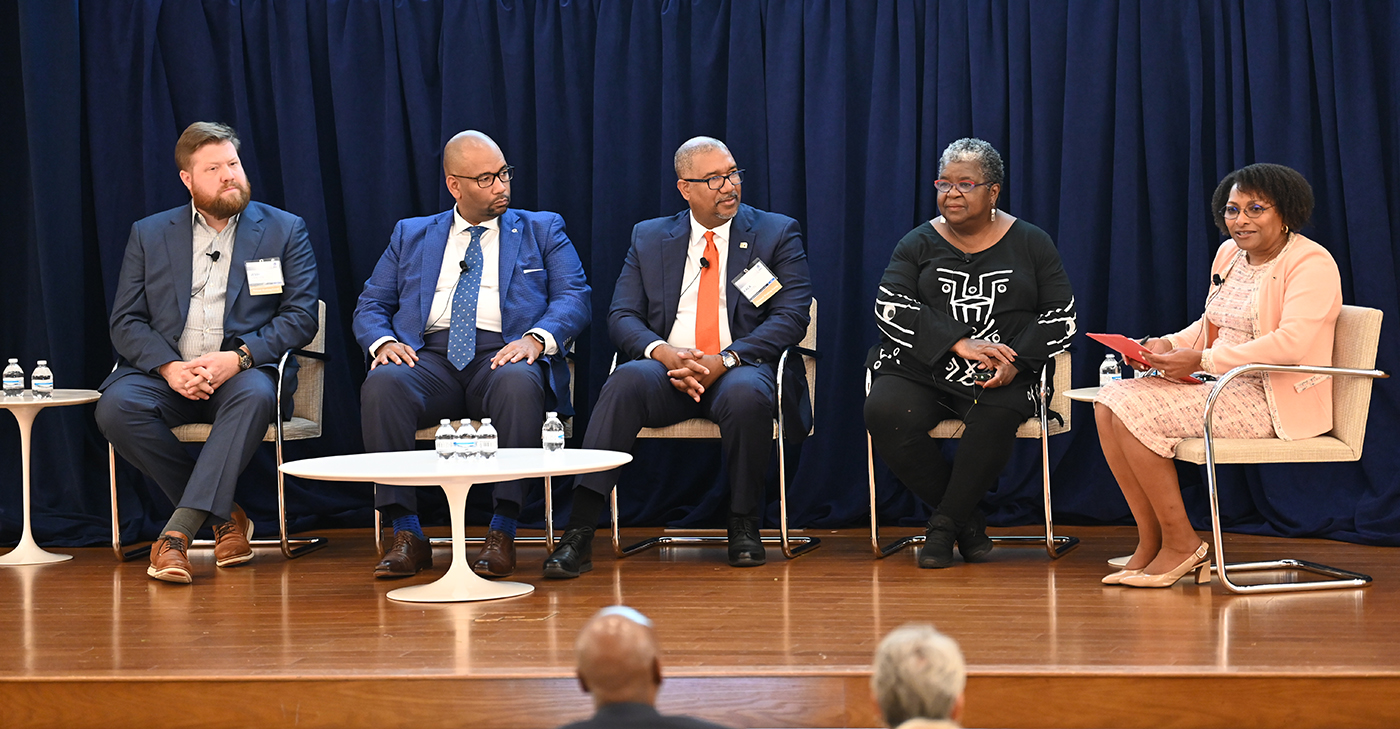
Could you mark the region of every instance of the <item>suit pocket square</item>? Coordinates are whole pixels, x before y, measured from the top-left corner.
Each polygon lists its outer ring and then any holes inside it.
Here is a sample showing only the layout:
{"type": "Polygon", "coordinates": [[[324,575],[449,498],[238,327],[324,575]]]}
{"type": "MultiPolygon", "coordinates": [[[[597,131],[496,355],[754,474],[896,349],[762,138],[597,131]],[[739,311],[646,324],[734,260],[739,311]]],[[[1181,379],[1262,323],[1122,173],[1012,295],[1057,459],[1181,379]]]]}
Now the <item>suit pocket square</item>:
{"type": "Polygon", "coordinates": [[[521,273],[527,274],[543,271],[546,269],[540,268],[535,268],[533,269],[523,269],[521,273]]]}

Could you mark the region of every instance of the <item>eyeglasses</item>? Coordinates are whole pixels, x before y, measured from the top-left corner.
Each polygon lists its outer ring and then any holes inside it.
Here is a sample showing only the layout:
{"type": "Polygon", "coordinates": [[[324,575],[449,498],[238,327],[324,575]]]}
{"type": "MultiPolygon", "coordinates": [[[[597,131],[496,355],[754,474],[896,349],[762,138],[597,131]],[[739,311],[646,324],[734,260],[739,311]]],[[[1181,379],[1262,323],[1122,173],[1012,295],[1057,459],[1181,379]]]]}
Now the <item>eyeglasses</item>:
{"type": "MultiPolygon", "coordinates": [[[[1265,211],[1274,206],[1263,206],[1256,203],[1245,207],[1242,212],[1249,218],[1252,219],[1258,218],[1265,211]]],[[[1227,205],[1219,212],[1225,220],[1233,220],[1237,218],[1242,211],[1239,207],[1232,205],[1227,205]]]]}
{"type": "Polygon", "coordinates": [[[932,183],[939,194],[946,194],[950,192],[955,188],[960,192],[964,194],[971,193],[977,186],[984,186],[992,184],[987,182],[979,183],[964,180],[956,183],[947,180],[939,179],[932,183]]]}
{"type": "Polygon", "coordinates": [[[738,187],[742,182],[745,170],[739,169],[726,174],[713,176],[706,178],[680,178],[684,181],[694,183],[706,183],[710,190],[720,190],[726,180],[733,186],[738,187]]]}
{"type": "Polygon", "coordinates": [[[509,165],[494,173],[486,173],[476,176],[468,176],[446,173],[450,176],[465,180],[474,180],[480,188],[489,188],[493,183],[493,179],[499,179],[503,184],[508,183],[512,180],[514,167],[509,165]]]}

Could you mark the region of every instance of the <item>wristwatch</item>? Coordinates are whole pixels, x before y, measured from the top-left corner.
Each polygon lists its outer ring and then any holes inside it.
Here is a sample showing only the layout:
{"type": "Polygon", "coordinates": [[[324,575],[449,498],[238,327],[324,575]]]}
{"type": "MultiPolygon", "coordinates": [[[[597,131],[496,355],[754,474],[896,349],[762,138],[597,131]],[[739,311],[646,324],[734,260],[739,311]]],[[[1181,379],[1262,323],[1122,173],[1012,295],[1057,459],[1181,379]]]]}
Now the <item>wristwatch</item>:
{"type": "Polygon", "coordinates": [[[742,360],[732,350],[725,350],[720,353],[722,363],[726,369],[733,369],[743,364],[742,360]]]}
{"type": "Polygon", "coordinates": [[[250,354],[247,350],[240,347],[236,352],[238,354],[240,371],[244,371],[253,367],[253,360],[250,354]]]}
{"type": "Polygon", "coordinates": [[[540,345],[542,349],[547,347],[547,343],[544,337],[540,333],[536,332],[526,332],[526,335],[536,340],[540,345]]]}

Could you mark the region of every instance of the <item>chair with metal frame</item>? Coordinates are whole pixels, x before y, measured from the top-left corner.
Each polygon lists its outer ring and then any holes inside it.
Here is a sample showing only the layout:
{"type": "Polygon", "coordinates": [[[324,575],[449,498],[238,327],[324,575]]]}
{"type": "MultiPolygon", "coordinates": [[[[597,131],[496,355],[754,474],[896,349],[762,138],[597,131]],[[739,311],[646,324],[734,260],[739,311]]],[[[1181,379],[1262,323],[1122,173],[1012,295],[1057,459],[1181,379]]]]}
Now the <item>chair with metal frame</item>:
{"type": "MultiPolygon", "coordinates": [[[[277,402],[281,403],[285,369],[290,357],[296,356],[299,366],[296,391],[293,396],[293,417],[285,421],[278,417],[269,427],[262,441],[275,443],[277,480],[279,539],[251,539],[252,546],[278,546],[286,559],[294,559],[325,546],[329,541],[324,537],[289,537],[286,517],[285,476],[279,468],[284,463],[283,442],[318,438],[322,429],[325,361],[330,358],[325,353],[326,305],[318,300],[318,326],[316,336],[306,348],[285,351],[277,364],[277,402]]],[[[121,542],[117,492],[115,449],[109,442],[109,477],[111,490],[112,548],[118,559],[124,561],[147,555],[150,547],[125,550],[121,542]]],[[[205,443],[212,427],[204,423],[189,423],[171,429],[181,443],[205,443]]],[[[193,541],[193,546],[212,546],[214,541],[201,539],[193,541]]]]}
{"type": "Polygon", "coordinates": [[[1229,564],[1225,561],[1216,474],[1216,463],[1279,463],[1356,461],[1361,458],[1373,380],[1389,376],[1375,367],[1383,312],[1365,307],[1343,306],[1336,324],[1332,367],[1247,364],[1231,369],[1215,382],[1204,412],[1204,437],[1184,440],[1175,448],[1175,459],[1206,466],[1215,552],[1213,558],[1215,574],[1230,593],[1247,594],[1363,587],[1373,580],[1368,575],[1292,558],[1258,562],[1229,564]],[[1213,437],[1212,419],[1216,398],[1230,380],[1252,372],[1282,372],[1333,376],[1333,429],[1320,436],[1292,441],[1276,439],[1229,439],[1213,437]],[[1231,580],[1228,573],[1279,570],[1301,571],[1320,575],[1329,579],[1240,585],[1231,580]]]}
{"type": "MultiPolygon", "coordinates": [[[[780,357],[777,368],[778,416],[774,422],[773,438],[778,442],[779,492],[779,532],[777,536],[760,536],[764,544],[780,544],[783,554],[790,560],[820,546],[819,537],[790,534],[786,496],[785,436],[787,425],[782,404],[784,374],[789,356],[795,354],[804,358],[808,391],[815,401],[817,313],[817,300],[813,298],[809,307],[810,321],[804,337],[799,344],[784,351],[780,357]]],[[[666,534],[649,538],[625,547],[621,544],[617,489],[615,484],[609,495],[613,549],[617,558],[625,558],[657,546],[725,545],[728,541],[727,536],[704,534],[666,534]]],[[[708,419],[696,418],[662,428],[642,428],[637,438],[704,439],[715,440],[721,437],[718,425],[708,419]]],[[[618,364],[615,354],[610,372],[618,364]]],[[[814,424],[808,435],[815,431],[814,424]]]]}
{"type": "MultiPolygon", "coordinates": [[[[553,551],[555,542],[552,518],[552,479],[546,475],[544,484],[545,512],[545,534],[541,537],[517,535],[513,541],[517,544],[544,544],[547,550],[553,551]]],[[[374,509],[374,520],[375,544],[379,557],[384,555],[386,546],[383,537],[383,520],[379,510],[374,509]]],[[[437,426],[430,426],[415,431],[414,441],[435,441],[437,426]]],[[[570,400],[572,403],[575,379],[575,368],[572,352],[568,352],[566,362],[569,372],[570,400]]],[[[452,541],[451,537],[428,537],[431,546],[451,546],[452,541]]],[[[573,417],[563,418],[566,439],[573,437],[573,417]]],[[[466,537],[465,542],[469,544],[481,544],[485,542],[485,536],[466,537]]],[[[471,419],[474,430],[481,428],[481,420],[471,419]]],[[[454,420],[450,422],[454,429],[461,428],[461,420],[454,420]]]]}
{"type": "MultiPolygon", "coordinates": [[[[1055,355],[1053,387],[1047,404],[1047,368],[1043,370],[1036,392],[1039,401],[1038,414],[1021,424],[1016,433],[1017,438],[1040,439],[1045,529],[1044,536],[992,536],[992,542],[1015,545],[1043,544],[1050,558],[1058,559],[1079,544],[1079,539],[1073,536],[1055,535],[1052,514],[1050,465],[1047,438],[1071,430],[1071,403],[1065,393],[1070,389],[1071,377],[1070,354],[1066,351],[1055,355]],[[1051,422],[1049,415],[1051,411],[1061,415],[1062,421],[1051,422]]],[[[867,464],[870,505],[870,535],[872,551],[877,559],[881,559],[912,545],[924,543],[925,535],[917,535],[901,538],[884,547],[879,542],[873,445],[867,430],[867,464]]],[[[929,432],[929,437],[934,439],[959,438],[964,422],[958,419],[946,419],[929,432]]],[[[866,395],[870,392],[872,373],[866,370],[866,395]]]]}

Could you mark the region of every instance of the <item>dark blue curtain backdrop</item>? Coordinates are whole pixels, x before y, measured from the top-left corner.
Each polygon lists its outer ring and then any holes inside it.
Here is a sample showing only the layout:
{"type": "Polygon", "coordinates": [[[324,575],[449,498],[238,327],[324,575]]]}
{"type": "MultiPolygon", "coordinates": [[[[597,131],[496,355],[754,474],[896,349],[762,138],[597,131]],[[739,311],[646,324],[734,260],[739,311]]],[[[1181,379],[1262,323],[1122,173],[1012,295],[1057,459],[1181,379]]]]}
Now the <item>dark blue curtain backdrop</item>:
{"type": "MultiPolygon", "coordinates": [[[[578,348],[580,433],[612,357],[605,316],[633,223],[682,209],[669,159],[678,143],[697,133],[723,138],[747,172],[745,202],[797,217],[805,230],[820,310],[817,434],[807,442],[789,491],[796,526],[851,527],[866,518],[862,360],[875,338],[873,291],[896,240],[935,212],[936,158],[949,141],[972,134],[993,142],[1008,162],[1002,207],[1046,229],[1057,242],[1077,292],[1081,331],[1167,333],[1199,315],[1216,244],[1207,198],[1222,174],[1257,160],[1293,165],[1314,184],[1318,205],[1309,235],[1330,248],[1341,267],[1345,300],[1385,311],[1379,366],[1400,367],[1395,255],[1400,197],[1400,8],[1389,2],[1162,0],[1158,2],[734,0],[571,1],[33,2],[0,10],[0,216],[5,264],[0,267],[0,356],[51,360],[60,386],[94,387],[112,364],[106,315],[131,222],[189,200],[171,160],[176,136],[191,120],[223,120],[239,128],[255,197],[307,219],[330,315],[325,435],[289,448],[292,459],[360,450],[358,397],[364,362],[350,336],[350,311],[396,220],[448,209],[439,150],[450,134],[472,127],[493,135],[517,169],[516,206],[562,213],[594,285],[594,322],[578,348]]],[[[1372,399],[1368,449],[1360,463],[1223,468],[1225,518],[1234,530],[1400,545],[1400,384],[1380,382],[1372,399]]],[[[87,407],[47,411],[38,420],[34,453],[34,522],[40,541],[55,545],[100,544],[107,535],[106,450],[87,407]]],[[[713,524],[721,507],[717,445],[647,443],[623,479],[621,501],[629,524],[713,524]]],[[[1078,405],[1072,432],[1051,441],[1057,517],[1068,523],[1126,523],[1129,513],[1102,459],[1089,408],[1078,405]]],[[[368,486],[292,481],[289,504],[298,529],[369,524],[368,486]]],[[[1038,451],[1025,442],[987,503],[994,525],[1029,524],[1039,519],[1038,451]]],[[[12,418],[0,417],[0,541],[14,543],[20,528],[18,436],[12,418]]],[[[120,472],[126,537],[150,536],[170,507],[125,464],[120,472]]],[[[265,524],[274,512],[271,451],[266,448],[245,476],[238,498],[265,524]]],[[[913,499],[882,470],[878,511],[889,522],[918,523],[913,499]]],[[[1103,349],[1081,340],[1074,351],[1075,385],[1093,385],[1103,349]]],[[[1185,498],[1200,526],[1208,523],[1197,469],[1183,469],[1185,498]]]]}

